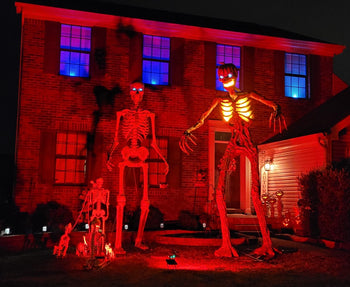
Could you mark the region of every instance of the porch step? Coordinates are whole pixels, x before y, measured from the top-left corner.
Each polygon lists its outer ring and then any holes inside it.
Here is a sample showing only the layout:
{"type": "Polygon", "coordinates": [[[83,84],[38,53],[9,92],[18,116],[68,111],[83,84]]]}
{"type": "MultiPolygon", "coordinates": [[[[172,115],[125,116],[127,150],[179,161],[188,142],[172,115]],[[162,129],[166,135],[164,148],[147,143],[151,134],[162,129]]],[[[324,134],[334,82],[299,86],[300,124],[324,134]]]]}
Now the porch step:
{"type": "Polygon", "coordinates": [[[253,215],[235,214],[229,214],[227,215],[229,227],[230,230],[241,231],[259,231],[260,229],[258,221],[257,216],[253,215]]]}

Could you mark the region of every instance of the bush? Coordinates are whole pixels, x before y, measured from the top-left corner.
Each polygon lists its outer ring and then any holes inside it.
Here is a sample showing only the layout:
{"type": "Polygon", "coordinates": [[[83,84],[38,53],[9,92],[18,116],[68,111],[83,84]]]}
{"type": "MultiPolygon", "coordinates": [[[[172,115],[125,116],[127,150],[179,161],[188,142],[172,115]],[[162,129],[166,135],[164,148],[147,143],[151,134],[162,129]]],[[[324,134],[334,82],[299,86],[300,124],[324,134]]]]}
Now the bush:
{"type": "Polygon", "coordinates": [[[309,235],[316,237],[318,236],[324,238],[336,241],[350,241],[350,177],[349,160],[344,162],[335,164],[325,169],[312,171],[299,177],[299,185],[302,193],[302,200],[299,201],[303,225],[304,228],[309,230],[309,235]]]}
{"type": "MultiPolygon", "coordinates": [[[[160,223],[164,223],[164,216],[162,212],[157,208],[152,205],[150,205],[149,209],[149,213],[147,219],[145,227],[145,230],[156,230],[160,228],[160,223]]],[[[130,230],[137,230],[138,228],[141,212],[141,211],[140,207],[138,207],[135,212],[133,212],[131,216],[124,215],[124,221],[125,223],[129,223],[129,226],[130,230]]]]}
{"type": "Polygon", "coordinates": [[[181,211],[179,215],[179,219],[178,220],[180,229],[181,228],[187,230],[200,230],[201,226],[199,216],[193,214],[188,211],[181,211]]]}
{"type": "Polygon", "coordinates": [[[64,227],[69,223],[74,223],[72,213],[69,208],[54,201],[51,201],[44,204],[38,204],[32,216],[32,220],[33,232],[42,232],[42,226],[47,226],[47,230],[54,233],[64,233],[64,227]]]}

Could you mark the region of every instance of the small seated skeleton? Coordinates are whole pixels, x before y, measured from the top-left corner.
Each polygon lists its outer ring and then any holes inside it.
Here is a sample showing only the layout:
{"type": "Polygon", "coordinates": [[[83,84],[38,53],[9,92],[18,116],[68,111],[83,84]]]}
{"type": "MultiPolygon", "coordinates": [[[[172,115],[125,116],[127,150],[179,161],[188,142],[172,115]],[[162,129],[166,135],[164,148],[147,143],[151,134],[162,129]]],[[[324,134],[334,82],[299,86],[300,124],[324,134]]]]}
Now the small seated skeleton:
{"type": "Polygon", "coordinates": [[[66,256],[67,250],[69,245],[70,239],[69,235],[72,230],[72,226],[70,222],[69,224],[65,226],[65,232],[61,237],[58,245],[54,246],[53,255],[56,255],[56,257],[62,257],[62,258],[66,256]]]}
{"type": "Polygon", "coordinates": [[[189,145],[189,141],[196,145],[195,138],[191,133],[204,124],[205,120],[218,105],[220,107],[223,118],[231,129],[232,137],[220,162],[219,168],[220,172],[215,197],[220,217],[222,237],[222,246],[214,254],[219,257],[229,257],[233,256],[238,257],[238,254],[231,244],[226,211],[226,204],[224,198],[224,193],[226,173],[235,171],[236,165],[235,159],[242,154],[246,156],[250,161],[251,165],[252,187],[251,193],[253,202],[258,219],[263,239],[263,245],[259,248],[255,250],[256,254],[268,257],[273,257],[274,253],[261,201],[259,197],[259,190],[258,157],[256,148],[252,144],[248,127],[250,122],[253,118],[251,106],[251,99],[256,100],[274,109],[270,117],[270,128],[273,122],[274,129],[278,124],[280,132],[286,127],[285,119],[281,113],[279,105],[272,102],[259,95],[255,92],[244,92],[235,87],[238,74],[238,69],[232,64],[222,64],[218,69],[218,73],[219,79],[228,93],[224,96],[215,98],[212,104],[206,112],[202,114],[199,120],[196,124],[185,131],[179,143],[181,149],[187,154],[191,151],[193,151],[189,145]]]}
{"type": "Polygon", "coordinates": [[[165,164],[165,174],[167,174],[169,167],[164,157],[157,146],[155,132],[155,115],[151,111],[140,109],[140,104],[143,98],[144,92],[144,83],[136,82],[130,85],[130,95],[134,104],[131,109],[125,109],[116,113],[116,127],[114,140],[110,151],[108,155],[107,167],[110,171],[114,166],[111,161],[113,152],[119,144],[118,138],[121,125],[121,134],[127,142],[127,146],[123,147],[121,152],[123,160],[119,164],[119,193],[117,197],[117,214],[116,231],[115,254],[124,254],[125,252],[122,247],[122,236],[123,216],[126,199],[124,189],[124,173],[125,167],[142,168],[144,181],[143,194],[141,202],[141,212],[137,236],[135,242],[135,246],[144,250],[149,248],[142,243],[144,229],[149,211],[148,184],[148,163],[144,161],[148,158],[149,153],[148,149],[143,145],[150,131],[152,132],[152,138],[151,145],[156,152],[165,164]]]}

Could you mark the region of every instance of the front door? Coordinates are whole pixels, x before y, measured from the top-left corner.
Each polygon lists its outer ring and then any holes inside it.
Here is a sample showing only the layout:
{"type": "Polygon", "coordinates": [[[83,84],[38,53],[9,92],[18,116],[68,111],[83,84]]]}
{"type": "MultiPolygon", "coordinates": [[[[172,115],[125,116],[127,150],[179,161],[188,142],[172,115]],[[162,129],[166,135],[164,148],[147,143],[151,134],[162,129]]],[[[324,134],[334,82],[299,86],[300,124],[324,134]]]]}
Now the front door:
{"type": "MultiPolygon", "coordinates": [[[[251,181],[250,163],[246,156],[241,155],[240,157],[236,158],[236,170],[230,174],[226,174],[225,191],[225,198],[227,209],[230,211],[242,211],[247,214],[251,213],[251,199],[250,195],[251,181]]],[[[209,125],[209,199],[210,201],[215,199],[214,197],[219,175],[219,171],[218,167],[228,144],[231,138],[231,132],[226,123],[221,121],[210,120],[209,125]]]]}
{"type": "MultiPolygon", "coordinates": [[[[228,209],[240,209],[240,157],[236,161],[236,171],[231,173],[232,174],[227,174],[225,184],[225,197],[226,205],[228,209]]],[[[231,133],[216,131],[215,134],[215,189],[218,182],[219,173],[219,169],[218,167],[226,149],[228,142],[231,136],[231,133]]]]}

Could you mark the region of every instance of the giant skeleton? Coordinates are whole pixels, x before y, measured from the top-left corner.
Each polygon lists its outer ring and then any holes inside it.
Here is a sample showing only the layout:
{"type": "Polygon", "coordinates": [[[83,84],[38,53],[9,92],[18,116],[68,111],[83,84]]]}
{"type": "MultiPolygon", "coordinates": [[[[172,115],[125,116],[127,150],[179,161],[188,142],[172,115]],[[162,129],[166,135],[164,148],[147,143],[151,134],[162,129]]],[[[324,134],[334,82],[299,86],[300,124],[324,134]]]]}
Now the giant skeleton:
{"type": "Polygon", "coordinates": [[[122,247],[122,234],[123,216],[126,199],[124,189],[124,173],[125,167],[142,168],[144,181],[143,184],[143,195],[141,201],[141,212],[137,236],[135,242],[135,246],[144,250],[149,248],[142,243],[143,234],[149,210],[148,185],[148,164],[146,160],[149,154],[148,149],[142,145],[151,131],[152,135],[151,145],[166,165],[165,173],[168,174],[168,165],[164,157],[161,153],[156,143],[155,128],[155,115],[147,110],[142,110],[139,105],[143,98],[144,90],[144,84],[137,82],[130,85],[130,95],[134,105],[131,109],[125,109],[116,113],[116,127],[114,140],[110,151],[108,155],[107,167],[110,171],[114,165],[111,162],[113,152],[119,144],[118,140],[120,128],[122,137],[127,140],[127,145],[123,148],[121,152],[123,160],[119,164],[119,192],[117,198],[117,217],[116,230],[115,253],[120,254],[126,253],[122,247]]]}
{"type": "Polygon", "coordinates": [[[224,120],[228,123],[232,133],[232,137],[220,162],[219,167],[220,172],[215,197],[220,217],[222,237],[222,246],[214,254],[219,257],[229,257],[233,256],[238,257],[238,254],[231,244],[226,211],[226,204],[224,198],[224,194],[226,173],[235,171],[236,163],[235,159],[241,155],[247,156],[251,164],[252,188],[251,193],[253,202],[262,234],[263,242],[262,246],[254,251],[256,254],[263,255],[267,257],[274,257],[274,252],[261,201],[259,197],[259,181],[257,157],[257,150],[252,144],[248,128],[249,123],[253,118],[250,100],[254,99],[270,107],[274,110],[270,117],[270,127],[273,123],[274,131],[277,123],[280,133],[286,126],[285,119],[281,113],[279,105],[272,102],[259,95],[255,92],[243,92],[235,87],[238,74],[238,69],[232,64],[224,64],[219,67],[218,72],[219,79],[228,93],[224,96],[215,98],[211,106],[201,117],[197,123],[185,131],[180,141],[180,148],[187,154],[192,150],[188,142],[196,145],[195,138],[192,132],[204,124],[205,120],[218,105],[221,109],[221,112],[224,120]]]}

